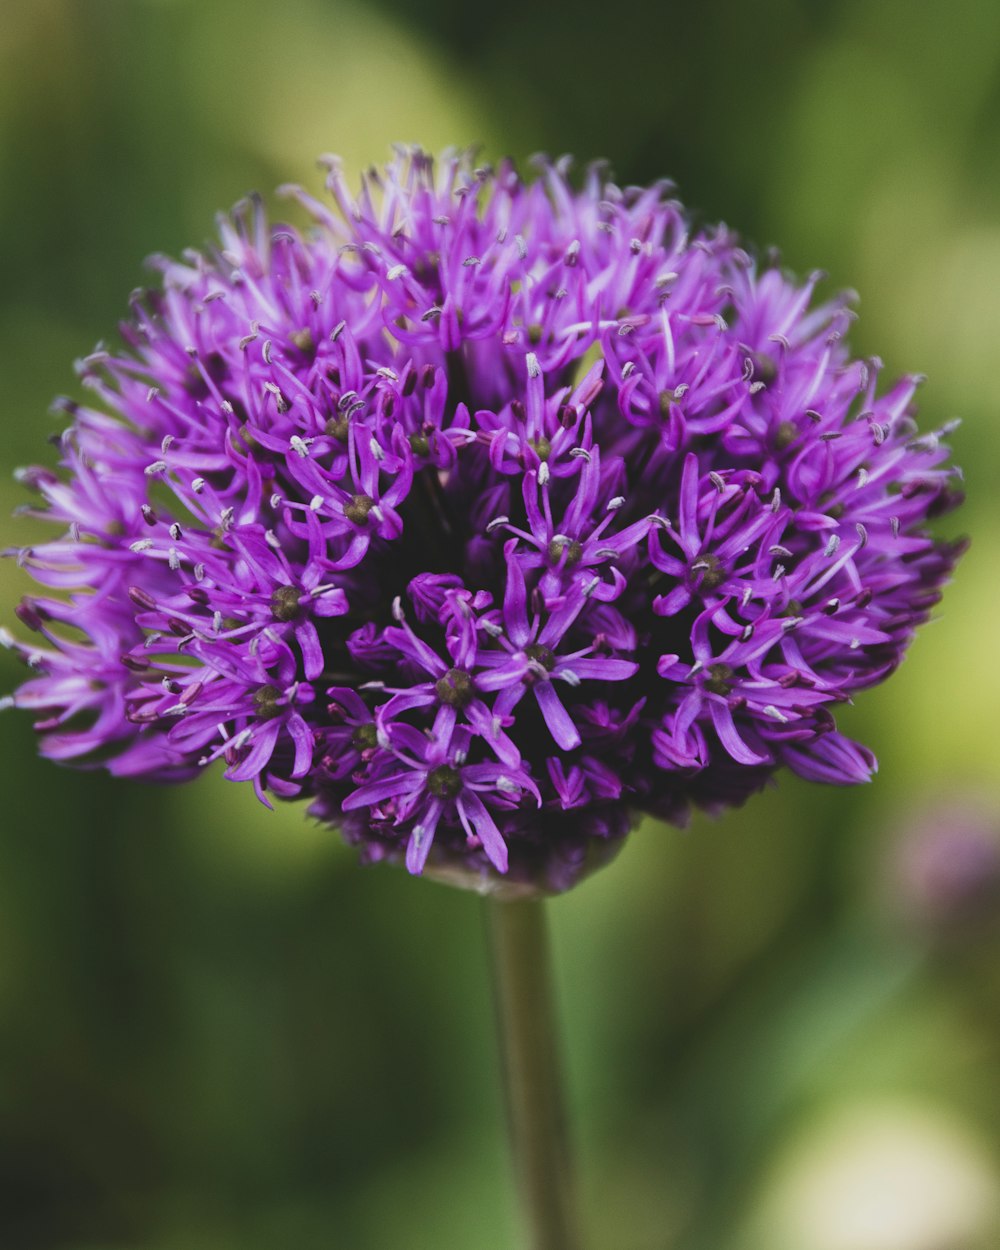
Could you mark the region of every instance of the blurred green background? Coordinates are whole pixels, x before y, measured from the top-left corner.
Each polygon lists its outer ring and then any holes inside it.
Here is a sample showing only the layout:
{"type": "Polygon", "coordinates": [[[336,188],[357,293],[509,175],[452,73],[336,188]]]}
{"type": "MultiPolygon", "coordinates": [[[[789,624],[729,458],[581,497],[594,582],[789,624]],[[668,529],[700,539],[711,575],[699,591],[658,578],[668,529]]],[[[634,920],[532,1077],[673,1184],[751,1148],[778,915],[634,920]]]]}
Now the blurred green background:
{"type": "MultiPolygon", "coordinates": [[[[1000,613],[1000,348],[1000,7],[992,0],[832,0],[548,6],[517,0],[480,12],[466,1],[4,0],[0,4],[0,506],[6,546],[38,532],[8,515],[24,499],[9,470],[51,457],[49,400],[75,386],[71,361],[113,332],[147,255],[205,241],[216,209],[290,179],[318,185],[314,156],[335,149],[354,170],[385,157],[392,139],[436,147],[482,140],[487,157],[544,150],[610,158],[621,182],[670,175],[702,221],[726,220],[802,272],[818,266],[862,294],[855,349],[883,356],[889,372],[926,371],[921,412],[928,427],[963,416],[954,444],[970,500],[946,532],[975,536],[953,586],[899,673],[844,719],[881,757],[881,776],[863,791],[826,791],[787,779],[742,812],[688,830],[642,827],[615,865],[551,907],[590,1250],[995,1250],[1000,1240],[1000,665],[992,656],[1000,613]]],[[[37,762],[27,716],[0,717],[4,782],[0,844],[0,1245],[15,1250],[505,1249],[516,1245],[479,900],[384,869],[359,870],[334,834],[307,823],[298,807],[267,814],[248,790],[208,777],[186,789],[150,789],[37,762]]],[[[0,572],[5,621],[28,582],[5,560],[0,572]]],[[[3,654],[0,681],[9,691],[21,671],[3,654]]]]}

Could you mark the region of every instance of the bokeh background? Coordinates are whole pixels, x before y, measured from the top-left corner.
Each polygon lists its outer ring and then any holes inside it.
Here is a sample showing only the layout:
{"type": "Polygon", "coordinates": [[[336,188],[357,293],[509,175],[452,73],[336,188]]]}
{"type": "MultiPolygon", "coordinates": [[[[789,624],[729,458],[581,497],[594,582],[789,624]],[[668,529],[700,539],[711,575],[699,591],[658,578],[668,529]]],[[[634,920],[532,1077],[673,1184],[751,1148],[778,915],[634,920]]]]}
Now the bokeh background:
{"type": "MultiPolygon", "coordinates": [[[[714,4],[577,0],[564,8],[520,0],[485,9],[460,0],[1,0],[0,22],[0,507],[7,546],[37,532],[8,514],[24,500],[9,471],[51,457],[49,400],[75,387],[72,362],[114,331],[147,254],[204,242],[217,209],[290,179],[319,185],[314,156],[336,149],[354,170],[384,158],[391,140],[484,145],[485,158],[544,150],[610,158],[621,182],[669,175],[703,221],[725,219],[762,247],[779,243],[788,266],[861,291],[855,349],[883,356],[889,372],[926,371],[921,413],[929,428],[959,414],[955,456],[965,466],[970,500],[945,531],[975,536],[955,581],[900,672],[845,719],[881,758],[881,776],[862,791],[824,791],[790,779],[724,821],[639,829],[615,865],[551,906],[584,1205],[592,1250],[992,1250],[1000,1240],[1000,669],[995,653],[1000,615],[1000,7],[992,0],[715,0],[714,4]]],[[[506,1250],[517,1245],[479,900],[384,869],[359,870],[350,852],[293,806],[271,814],[216,777],[167,791],[62,771],[36,760],[27,716],[0,717],[0,1245],[15,1250],[423,1250],[506,1250]]],[[[5,623],[27,583],[9,559],[0,564],[5,623]]],[[[21,675],[5,653],[0,678],[9,691],[21,675]]]]}

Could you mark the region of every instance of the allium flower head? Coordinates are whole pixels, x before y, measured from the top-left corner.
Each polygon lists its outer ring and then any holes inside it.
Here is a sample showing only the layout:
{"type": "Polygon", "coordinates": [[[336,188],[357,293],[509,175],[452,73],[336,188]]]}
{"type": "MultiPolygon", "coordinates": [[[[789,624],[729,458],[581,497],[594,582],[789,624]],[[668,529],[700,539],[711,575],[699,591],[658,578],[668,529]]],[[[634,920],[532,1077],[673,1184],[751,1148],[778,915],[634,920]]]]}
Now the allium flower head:
{"type": "Polygon", "coordinates": [[[813,302],[813,287],[755,260],[724,227],[694,234],[666,184],[618,189],[594,166],[575,190],[563,163],[542,162],[535,182],[523,183],[511,164],[476,169],[467,157],[403,151],[352,198],[336,160],[327,161],[332,207],[290,188],[314,222],[309,233],[269,224],[257,199],[238,205],[211,251],[155,261],[161,285],[134,295],[121,352],[97,351],[78,366],[95,406],[67,402],[61,473],[34,467],[20,474],[63,535],[18,555],[50,593],[23,602],[18,615],[45,643],[12,642],[35,672],[12,699],[35,712],[45,755],[149,779],[187,778],[220,757],[231,780],[251,782],[262,799],[303,795],[371,859],[403,859],[411,871],[463,872],[487,888],[502,878],[560,890],[616,846],[637,812],[680,821],[690,805],[738,805],[782,764],[817,782],[857,783],[870,777],[873,755],[837,732],[835,707],[891,672],[934,602],[958,552],[928,535],[926,520],[957,502],[942,434],[916,434],[913,376],[879,391],[880,362],[852,360],[845,345],[849,301],[813,302]]]}

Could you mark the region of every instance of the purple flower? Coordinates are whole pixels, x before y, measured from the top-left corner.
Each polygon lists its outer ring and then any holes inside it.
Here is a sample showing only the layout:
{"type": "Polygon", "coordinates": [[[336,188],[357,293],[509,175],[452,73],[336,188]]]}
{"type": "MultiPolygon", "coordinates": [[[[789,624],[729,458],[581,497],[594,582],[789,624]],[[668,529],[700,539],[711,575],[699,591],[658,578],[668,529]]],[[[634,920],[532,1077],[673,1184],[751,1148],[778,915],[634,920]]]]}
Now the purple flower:
{"type": "Polygon", "coordinates": [[[782,765],[815,780],[847,785],[870,777],[875,758],[836,730],[835,708],[892,671],[941,592],[961,548],[931,536],[926,522],[960,501],[942,430],[920,436],[913,421],[914,376],[879,394],[879,362],[852,360],[843,338],[851,317],[845,299],[816,303],[814,286],[757,263],[724,228],[694,235],[667,186],[619,189],[593,167],[575,190],[564,166],[541,162],[538,180],[524,183],[507,161],[494,170],[407,150],[352,198],[336,161],[328,165],[332,208],[291,187],[315,222],[309,235],[269,222],[255,199],[222,222],[217,250],[155,261],[160,285],[134,297],[120,353],[96,352],[78,366],[94,404],[66,402],[61,471],[31,467],[20,474],[59,536],[16,555],[45,591],[17,612],[39,643],[6,638],[33,670],[8,703],[34,710],[45,754],[149,779],[187,778],[220,757],[231,780],[252,782],[261,798],[303,796],[371,860],[404,859],[411,871],[463,875],[483,887],[563,889],[617,848],[637,812],[680,821],[691,803],[715,809],[742,802],[782,765]]]}

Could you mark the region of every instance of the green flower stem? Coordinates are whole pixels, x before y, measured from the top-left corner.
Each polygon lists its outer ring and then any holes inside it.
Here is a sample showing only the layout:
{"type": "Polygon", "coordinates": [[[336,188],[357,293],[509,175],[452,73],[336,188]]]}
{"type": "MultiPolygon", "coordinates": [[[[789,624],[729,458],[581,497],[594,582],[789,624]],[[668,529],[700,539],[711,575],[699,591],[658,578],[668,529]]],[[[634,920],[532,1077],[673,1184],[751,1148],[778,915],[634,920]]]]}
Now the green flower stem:
{"type": "Polygon", "coordinates": [[[486,903],[490,938],[497,1021],[502,1055],[510,1142],[527,1236],[525,1246],[533,1250],[580,1250],[572,1201],[572,1182],[556,1033],[549,946],[544,903],[538,899],[505,901],[490,899],[486,903]]]}

